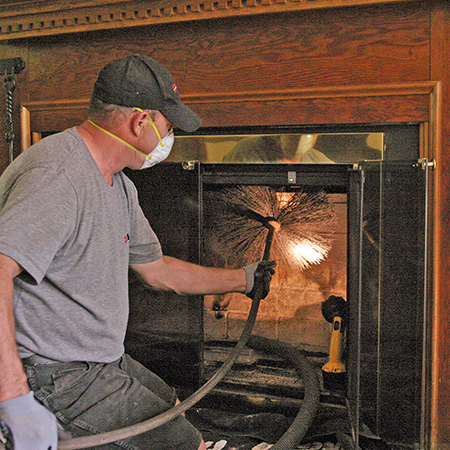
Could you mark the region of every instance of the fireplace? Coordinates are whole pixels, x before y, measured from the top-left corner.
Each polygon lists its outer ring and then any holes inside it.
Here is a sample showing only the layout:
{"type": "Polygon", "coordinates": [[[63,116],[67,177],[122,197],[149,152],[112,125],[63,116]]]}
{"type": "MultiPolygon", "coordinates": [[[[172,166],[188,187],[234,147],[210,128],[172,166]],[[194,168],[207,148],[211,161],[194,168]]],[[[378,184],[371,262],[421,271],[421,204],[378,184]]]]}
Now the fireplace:
{"type": "MultiPolygon", "coordinates": [[[[322,315],[321,304],[331,295],[344,297],[350,307],[345,349],[348,381],[345,394],[330,392],[322,386],[322,402],[349,410],[351,427],[355,430],[363,423],[376,434],[391,442],[414,446],[423,440],[422,404],[425,400],[424,389],[427,372],[425,338],[429,313],[426,301],[426,218],[429,163],[419,159],[419,127],[414,125],[366,126],[222,129],[206,129],[174,150],[173,160],[144,171],[128,173],[136,184],[144,211],[161,240],[165,254],[207,265],[234,266],[251,262],[236,256],[220,243],[224,236],[214,237],[221,216],[213,212],[214,198],[231,189],[271,189],[281,199],[302,193],[308,198],[321,195],[333,211],[327,220],[317,220],[315,234],[330,242],[330,247],[320,259],[304,267],[294,269],[280,262],[268,297],[261,305],[253,333],[291,344],[307,352],[317,367],[319,379],[328,355],[331,326],[322,315]],[[339,135],[347,144],[339,147],[333,163],[223,162],[206,160],[205,139],[223,142],[239,136],[241,140],[263,136],[308,135],[321,135],[323,142],[335,142],[339,135]],[[364,149],[352,154],[351,135],[354,141],[362,136],[382,137],[379,149],[369,148],[371,157],[365,158],[364,149]],[[195,161],[182,160],[193,153],[195,161]]],[[[130,353],[177,386],[193,391],[212,375],[241,333],[249,308],[249,299],[239,294],[218,298],[214,296],[183,298],[174,294],[150,292],[142,288],[137,280],[130,277],[131,313],[126,345],[130,353]]],[[[250,350],[215,392],[218,396],[242,397],[242,392],[267,393],[267,376],[254,370],[260,355],[250,350]]],[[[279,401],[302,401],[301,387],[286,368],[273,363],[270,379],[271,391],[278,382],[279,401]]]]}

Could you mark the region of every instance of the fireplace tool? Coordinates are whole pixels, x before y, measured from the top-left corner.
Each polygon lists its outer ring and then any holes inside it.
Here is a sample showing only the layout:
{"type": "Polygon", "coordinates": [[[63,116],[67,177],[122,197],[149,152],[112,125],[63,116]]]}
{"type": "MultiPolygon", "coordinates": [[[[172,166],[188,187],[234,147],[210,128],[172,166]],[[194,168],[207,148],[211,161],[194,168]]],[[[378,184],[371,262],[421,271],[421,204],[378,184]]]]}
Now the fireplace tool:
{"type": "Polygon", "coordinates": [[[272,256],[280,264],[295,269],[302,270],[320,262],[328,253],[331,247],[331,241],[316,232],[318,225],[334,222],[335,215],[326,193],[322,191],[317,193],[293,192],[279,192],[269,186],[235,186],[204,193],[207,206],[205,213],[205,222],[210,229],[208,246],[222,258],[221,264],[239,267],[250,263],[260,258],[260,253],[269,232],[268,224],[278,224],[276,238],[273,243],[272,256]]]}
{"type": "MultiPolygon", "coordinates": [[[[272,250],[272,258],[277,261],[277,272],[281,273],[287,268],[294,270],[303,270],[321,261],[328,253],[331,247],[331,240],[317,233],[317,226],[335,221],[335,214],[325,192],[311,193],[297,192],[277,192],[274,188],[266,186],[233,186],[205,193],[205,224],[209,229],[206,235],[206,254],[213,254],[213,264],[229,267],[242,267],[258,259],[266,238],[269,238],[267,224],[276,223],[278,227],[272,250]]],[[[221,318],[231,299],[230,295],[222,296],[216,295],[212,306],[217,318],[221,318]]]]}
{"type": "Polygon", "coordinates": [[[4,136],[9,148],[9,162],[11,163],[14,158],[14,138],[15,140],[13,117],[13,96],[16,86],[15,75],[20,74],[25,67],[25,64],[21,58],[9,58],[0,60],[0,74],[3,73],[4,75],[3,85],[6,92],[6,113],[7,117],[5,123],[8,129],[4,136]]]}
{"type": "MultiPolygon", "coordinates": [[[[310,425],[318,407],[320,391],[317,376],[314,369],[304,356],[290,346],[254,336],[250,336],[255,322],[262,294],[262,285],[257,285],[257,290],[243,331],[236,345],[226,360],[211,379],[190,396],[171,409],[144,422],[113,431],[91,436],[74,438],[69,440],[59,442],[58,446],[60,450],[80,449],[98,446],[137,435],[158,427],[181,414],[198,402],[221,381],[234,363],[247,343],[256,348],[268,347],[268,349],[288,357],[294,365],[297,365],[303,376],[305,388],[305,398],[301,409],[291,426],[272,448],[274,450],[290,449],[300,442],[310,425]]],[[[246,192],[247,189],[238,189],[239,193],[233,194],[229,192],[221,197],[222,201],[226,199],[226,208],[233,212],[239,227],[239,217],[244,219],[248,226],[240,230],[247,234],[247,251],[251,246],[253,253],[258,244],[264,243],[263,260],[270,260],[272,244],[289,231],[289,227],[296,229],[293,223],[295,219],[293,204],[303,204],[298,198],[291,202],[289,208],[284,207],[270,208],[271,213],[264,209],[259,200],[252,202],[250,192],[246,192]],[[251,233],[257,232],[254,241],[255,245],[251,245],[251,233]]],[[[311,215],[303,224],[310,222],[315,217],[330,218],[330,210],[326,208],[325,196],[320,196],[315,200],[316,206],[312,207],[310,202],[307,208],[300,209],[303,215],[307,210],[311,215]],[[323,205],[323,212],[319,212],[318,204],[323,205]]],[[[291,234],[303,243],[307,234],[314,242],[323,244],[321,248],[327,250],[327,244],[324,240],[307,231],[303,233],[295,232],[291,234]]],[[[253,200],[262,193],[271,197],[273,202],[279,200],[264,188],[260,191],[251,189],[254,196],[253,200]]],[[[301,265],[309,264],[304,258],[298,258],[296,264],[301,265]]],[[[259,253],[254,260],[260,259],[259,253]]]]}
{"type": "Polygon", "coordinates": [[[347,324],[348,308],[347,302],[341,297],[331,295],[326,301],[322,303],[322,314],[327,321],[332,324],[332,332],[330,344],[329,360],[322,368],[324,387],[331,391],[345,391],[346,385],[346,368],[345,364],[342,360],[344,332],[347,324]]]}

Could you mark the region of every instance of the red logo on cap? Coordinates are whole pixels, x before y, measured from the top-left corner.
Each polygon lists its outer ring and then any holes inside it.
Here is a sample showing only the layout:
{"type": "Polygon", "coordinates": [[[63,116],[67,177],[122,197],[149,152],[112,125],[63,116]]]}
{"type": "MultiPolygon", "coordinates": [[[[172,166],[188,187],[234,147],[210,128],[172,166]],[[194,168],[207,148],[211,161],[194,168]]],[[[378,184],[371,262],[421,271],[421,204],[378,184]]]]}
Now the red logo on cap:
{"type": "Polygon", "coordinates": [[[172,86],[172,87],[175,93],[176,92],[177,92],[178,89],[176,84],[174,83],[172,86]]]}

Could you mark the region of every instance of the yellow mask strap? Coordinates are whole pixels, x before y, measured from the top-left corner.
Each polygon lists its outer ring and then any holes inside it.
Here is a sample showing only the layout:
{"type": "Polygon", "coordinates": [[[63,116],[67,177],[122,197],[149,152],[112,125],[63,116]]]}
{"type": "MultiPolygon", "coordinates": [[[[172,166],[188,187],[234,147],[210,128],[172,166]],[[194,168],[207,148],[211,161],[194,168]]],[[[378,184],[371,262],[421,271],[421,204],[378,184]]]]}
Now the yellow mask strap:
{"type": "Polygon", "coordinates": [[[144,152],[143,152],[124,140],[114,134],[103,128],[98,125],[92,121],[88,119],[88,122],[108,135],[135,151],[144,156],[147,158],[152,159],[151,155],[148,155],[144,152]]]}
{"type": "MultiPolygon", "coordinates": [[[[159,140],[159,143],[161,147],[164,147],[165,145],[162,141],[161,136],[158,129],[157,129],[156,125],[148,115],[147,117],[151,124],[159,140]]],[[[134,109],[140,112],[143,112],[142,108],[134,107],[134,109]]]]}

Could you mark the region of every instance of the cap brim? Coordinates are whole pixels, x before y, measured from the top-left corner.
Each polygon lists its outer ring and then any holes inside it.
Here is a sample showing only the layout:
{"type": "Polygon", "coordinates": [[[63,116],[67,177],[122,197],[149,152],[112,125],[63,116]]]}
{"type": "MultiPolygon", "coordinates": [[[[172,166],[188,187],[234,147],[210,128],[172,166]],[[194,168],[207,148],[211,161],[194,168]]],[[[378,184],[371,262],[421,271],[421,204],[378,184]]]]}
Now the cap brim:
{"type": "Polygon", "coordinates": [[[186,132],[193,132],[197,130],[201,125],[202,119],[189,108],[182,103],[177,103],[179,104],[170,105],[160,110],[169,121],[174,125],[178,127],[182,130],[186,132]]]}

